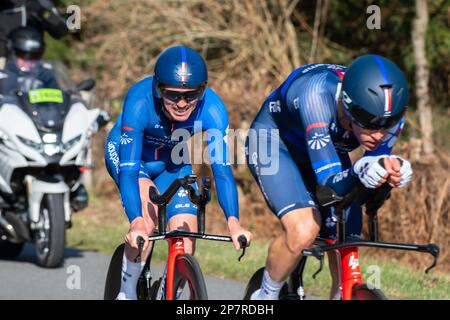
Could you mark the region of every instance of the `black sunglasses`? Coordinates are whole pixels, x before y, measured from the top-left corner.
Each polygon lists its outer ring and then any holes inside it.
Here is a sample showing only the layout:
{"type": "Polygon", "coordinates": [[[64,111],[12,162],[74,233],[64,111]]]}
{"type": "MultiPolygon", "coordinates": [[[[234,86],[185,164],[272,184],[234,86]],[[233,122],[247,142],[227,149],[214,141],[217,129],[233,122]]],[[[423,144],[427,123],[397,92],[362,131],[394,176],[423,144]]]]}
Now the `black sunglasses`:
{"type": "Polygon", "coordinates": [[[349,112],[353,122],[357,124],[358,126],[366,129],[373,130],[389,129],[396,125],[402,118],[404,116],[405,112],[400,113],[396,115],[387,117],[385,116],[374,116],[368,113],[363,109],[357,106],[354,106],[351,112],[349,112]]]}
{"type": "Polygon", "coordinates": [[[203,87],[192,91],[187,91],[183,92],[171,90],[169,90],[165,88],[160,87],[159,89],[162,97],[176,103],[180,101],[180,100],[184,100],[189,103],[201,98],[203,94],[204,90],[204,88],[203,87]]]}
{"type": "Polygon", "coordinates": [[[343,99],[344,108],[346,112],[350,117],[353,123],[354,123],[360,127],[371,130],[376,130],[389,129],[396,125],[402,118],[406,114],[406,109],[402,112],[392,116],[375,116],[371,114],[364,110],[361,106],[354,104],[348,104],[343,99]]]}

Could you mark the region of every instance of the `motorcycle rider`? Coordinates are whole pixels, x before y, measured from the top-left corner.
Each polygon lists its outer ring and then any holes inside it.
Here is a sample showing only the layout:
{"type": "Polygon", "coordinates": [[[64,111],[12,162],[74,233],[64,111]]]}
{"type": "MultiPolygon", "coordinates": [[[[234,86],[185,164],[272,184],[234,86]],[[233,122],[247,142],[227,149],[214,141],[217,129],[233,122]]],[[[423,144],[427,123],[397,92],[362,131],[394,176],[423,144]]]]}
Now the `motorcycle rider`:
{"type": "MultiPolygon", "coordinates": [[[[55,39],[59,39],[66,35],[69,31],[66,25],[64,17],[61,15],[55,7],[52,1],[48,0],[2,0],[0,3],[0,60],[4,60],[9,54],[7,46],[7,37],[12,31],[21,26],[30,26],[36,28],[42,35],[45,30],[55,39]]],[[[0,63],[0,69],[4,66],[0,63]]]]}
{"type": "Polygon", "coordinates": [[[12,54],[8,60],[4,69],[0,71],[0,94],[10,94],[17,90],[25,92],[33,89],[42,88],[59,88],[58,83],[50,64],[44,63],[42,59],[45,49],[45,42],[41,33],[36,29],[32,27],[19,27],[11,32],[8,37],[9,43],[8,45],[12,51],[12,54]]]}
{"type": "MultiPolygon", "coordinates": [[[[4,69],[0,71],[0,99],[2,95],[13,95],[15,91],[27,92],[33,89],[42,88],[59,88],[58,82],[51,64],[47,63],[42,60],[45,50],[45,42],[42,33],[34,27],[19,27],[11,32],[8,37],[9,42],[8,45],[13,54],[8,59],[4,69]]],[[[80,183],[71,193],[70,197],[72,208],[76,211],[84,209],[88,202],[88,194],[83,184],[80,183]]],[[[101,114],[104,123],[109,122],[109,117],[104,110],[101,114]]]]}

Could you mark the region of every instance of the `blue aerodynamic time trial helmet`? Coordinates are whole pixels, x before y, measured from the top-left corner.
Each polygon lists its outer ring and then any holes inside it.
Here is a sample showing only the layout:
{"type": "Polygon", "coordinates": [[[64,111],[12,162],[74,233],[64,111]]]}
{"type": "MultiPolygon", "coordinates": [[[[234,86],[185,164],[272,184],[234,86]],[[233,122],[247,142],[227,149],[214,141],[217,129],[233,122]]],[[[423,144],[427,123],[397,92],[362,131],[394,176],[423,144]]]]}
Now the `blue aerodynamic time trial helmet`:
{"type": "Polygon", "coordinates": [[[361,127],[371,129],[391,128],[401,120],[405,113],[408,105],[409,93],[408,85],[405,77],[401,70],[392,61],[377,55],[370,54],[361,56],[354,60],[347,69],[344,76],[342,84],[342,100],[345,112],[350,116],[351,120],[361,127]]]}
{"type": "Polygon", "coordinates": [[[186,46],[175,46],[167,49],[162,52],[157,59],[154,70],[154,77],[157,88],[157,92],[160,96],[163,87],[173,87],[199,89],[202,93],[206,87],[208,79],[208,74],[206,64],[204,60],[198,52],[186,46]]]}

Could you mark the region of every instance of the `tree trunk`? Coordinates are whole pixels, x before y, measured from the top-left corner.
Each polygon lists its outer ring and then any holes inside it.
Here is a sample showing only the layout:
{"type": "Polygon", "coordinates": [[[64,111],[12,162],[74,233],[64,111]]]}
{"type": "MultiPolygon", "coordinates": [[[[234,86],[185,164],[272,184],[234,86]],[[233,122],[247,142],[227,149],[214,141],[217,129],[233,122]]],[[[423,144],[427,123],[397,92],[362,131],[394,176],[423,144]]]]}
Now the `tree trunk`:
{"type": "Polygon", "coordinates": [[[429,73],[428,64],[426,56],[426,33],[428,24],[429,16],[427,0],[416,0],[416,16],[413,25],[412,38],[415,68],[416,96],[422,134],[422,152],[425,154],[431,154],[434,149],[432,137],[433,130],[432,123],[432,116],[431,107],[429,103],[429,92],[428,88],[429,78],[429,73]]]}

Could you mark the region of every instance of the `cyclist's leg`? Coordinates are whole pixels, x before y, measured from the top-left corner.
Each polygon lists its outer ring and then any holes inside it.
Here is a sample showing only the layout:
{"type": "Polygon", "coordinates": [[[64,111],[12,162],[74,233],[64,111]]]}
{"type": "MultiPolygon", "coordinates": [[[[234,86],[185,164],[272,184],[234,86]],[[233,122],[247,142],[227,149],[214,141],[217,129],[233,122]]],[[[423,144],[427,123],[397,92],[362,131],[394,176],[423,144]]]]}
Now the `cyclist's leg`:
{"type": "MultiPolygon", "coordinates": [[[[194,204],[190,202],[188,195],[188,191],[181,187],[174,196],[167,207],[167,217],[169,230],[183,230],[195,232],[197,231],[197,208],[194,204]]],[[[177,166],[172,166],[169,164],[166,170],[157,177],[154,181],[156,185],[161,192],[164,192],[167,188],[175,179],[183,177],[189,174],[193,173],[191,165],[177,166]]],[[[183,238],[185,253],[193,254],[195,250],[195,239],[189,238],[183,238]]],[[[184,287],[179,287],[176,295],[177,299],[181,296],[184,287]]],[[[195,183],[193,188],[197,191],[195,183]]]]}
{"type": "MultiPolygon", "coordinates": [[[[319,212],[315,209],[316,205],[305,185],[302,177],[296,164],[284,143],[279,137],[277,131],[271,131],[268,135],[268,147],[260,146],[261,141],[247,139],[246,154],[250,170],[260,188],[269,207],[281,220],[283,227],[283,233],[271,242],[263,278],[262,287],[252,298],[261,299],[276,299],[283,283],[296,265],[300,258],[301,251],[313,242],[320,229],[320,221],[319,212]],[[265,165],[258,160],[263,158],[279,162],[278,169],[275,173],[267,169],[264,175],[265,165]],[[273,150],[274,154],[260,154],[260,152],[268,152],[272,143],[277,138],[279,146],[273,150]]],[[[259,125],[254,123],[251,127],[258,133],[259,125]]]]}
{"type": "Polygon", "coordinates": [[[269,252],[266,265],[271,278],[277,281],[285,281],[289,275],[293,270],[300,259],[302,250],[308,248],[314,241],[320,229],[320,214],[315,208],[300,208],[287,212],[281,219],[283,229],[283,233],[276,238],[271,244],[269,248],[269,252]]]}
{"type": "MultiPolygon", "coordinates": [[[[176,193],[167,207],[167,217],[169,230],[183,230],[195,232],[197,231],[197,208],[189,199],[187,190],[180,188],[177,193],[176,193]]],[[[175,179],[180,178],[193,173],[191,165],[175,166],[168,165],[167,169],[157,177],[154,181],[156,185],[161,192],[164,192],[167,188],[175,179]]],[[[185,251],[192,254],[195,250],[195,239],[189,238],[184,238],[185,251]]],[[[197,190],[196,184],[194,187],[197,190]]]]}
{"type": "MultiPolygon", "coordinates": [[[[193,232],[197,232],[197,219],[196,215],[191,214],[181,213],[182,214],[177,214],[172,217],[169,221],[169,230],[184,230],[193,232]]],[[[194,254],[195,248],[195,239],[189,238],[184,238],[184,242],[185,252],[190,254],[194,254]]]]}
{"type": "MultiPolygon", "coordinates": [[[[147,257],[151,249],[152,243],[148,247],[141,255],[141,261],[133,262],[138,253],[136,249],[132,249],[126,242],[122,262],[122,268],[121,285],[118,299],[137,299],[136,292],[136,287],[139,276],[143,269],[147,257]]],[[[146,230],[149,235],[153,232],[156,222],[156,218],[157,208],[150,201],[148,194],[149,187],[154,185],[149,176],[145,171],[145,169],[141,166],[139,174],[139,188],[142,206],[142,214],[146,226],[146,230]]],[[[118,187],[119,181],[118,151],[119,145],[120,133],[118,134],[113,129],[107,139],[105,154],[105,162],[107,170],[118,187]]]]}
{"type": "MultiPolygon", "coordinates": [[[[139,173],[139,187],[142,209],[142,213],[148,234],[150,235],[153,231],[155,227],[157,219],[157,206],[152,204],[149,198],[149,188],[156,185],[151,180],[144,167],[141,165],[139,173]]],[[[119,183],[119,160],[120,132],[114,128],[110,133],[106,142],[105,151],[105,163],[108,172],[118,187],[119,183]]],[[[128,259],[131,261],[137,256],[138,250],[131,248],[126,242],[125,247],[125,253],[128,259]]],[[[141,260],[144,262],[151,249],[152,245],[151,243],[145,252],[142,253],[141,260]]]]}

